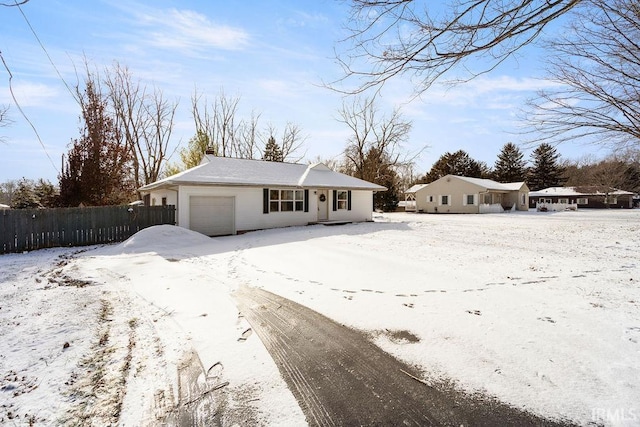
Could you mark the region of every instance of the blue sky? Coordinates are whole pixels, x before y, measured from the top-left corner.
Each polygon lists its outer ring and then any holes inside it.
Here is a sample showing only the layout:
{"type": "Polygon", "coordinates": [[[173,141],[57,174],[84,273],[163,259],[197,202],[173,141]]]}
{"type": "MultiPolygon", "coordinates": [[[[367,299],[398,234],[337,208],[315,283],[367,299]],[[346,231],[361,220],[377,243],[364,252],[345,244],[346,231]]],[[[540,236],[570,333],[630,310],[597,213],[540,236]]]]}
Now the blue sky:
{"type": "MultiPolygon", "coordinates": [[[[195,129],[190,114],[190,99],[195,87],[212,100],[222,88],[226,95],[240,97],[240,117],[248,117],[253,110],[261,114],[262,128],[269,123],[281,130],[288,121],[298,124],[307,138],[304,148],[305,160],[340,158],[349,134],[345,126],[336,120],[342,101],[342,95],[322,87],[322,82],[338,79],[341,71],[333,58],[335,43],[346,35],[343,29],[349,6],[339,0],[207,1],[30,0],[22,9],[56,67],[51,64],[17,7],[0,7],[0,50],[13,76],[12,87],[18,102],[42,138],[42,145],[10,97],[8,72],[0,67],[0,104],[10,105],[11,126],[0,130],[0,134],[6,141],[0,145],[0,183],[9,179],[44,178],[56,183],[62,155],[67,152],[70,140],[79,136],[79,109],[59,75],[70,85],[76,85],[75,67],[82,68],[83,56],[100,69],[117,62],[129,68],[135,78],[161,89],[166,97],[179,101],[171,148],[186,144],[195,129]]],[[[516,115],[526,99],[550,83],[537,78],[542,75],[538,51],[529,49],[489,74],[453,88],[436,85],[420,98],[412,100],[408,79],[397,80],[385,87],[378,99],[379,108],[388,111],[400,105],[406,119],[413,121],[413,130],[405,148],[411,153],[427,147],[416,161],[415,172],[424,175],[443,152],[463,149],[476,159],[493,165],[498,152],[506,142],[520,143],[523,138],[515,133],[519,125],[516,115]]],[[[593,147],[565,145],[557,149],[566,158],[579,158],[588,150],[598,156],[593,147]]]]}

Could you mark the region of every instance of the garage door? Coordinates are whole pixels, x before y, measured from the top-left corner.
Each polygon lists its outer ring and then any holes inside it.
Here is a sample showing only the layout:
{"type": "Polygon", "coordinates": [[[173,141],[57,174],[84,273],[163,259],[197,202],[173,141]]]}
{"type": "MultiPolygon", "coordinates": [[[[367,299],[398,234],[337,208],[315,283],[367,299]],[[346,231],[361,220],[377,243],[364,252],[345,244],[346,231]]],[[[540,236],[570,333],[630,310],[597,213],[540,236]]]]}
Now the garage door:
{"type": "Polygon", "coordinates": [[[234,234],[234,197],[190,196],[190,229],[204,234],[210,236],[214,236],[234,234]]]}

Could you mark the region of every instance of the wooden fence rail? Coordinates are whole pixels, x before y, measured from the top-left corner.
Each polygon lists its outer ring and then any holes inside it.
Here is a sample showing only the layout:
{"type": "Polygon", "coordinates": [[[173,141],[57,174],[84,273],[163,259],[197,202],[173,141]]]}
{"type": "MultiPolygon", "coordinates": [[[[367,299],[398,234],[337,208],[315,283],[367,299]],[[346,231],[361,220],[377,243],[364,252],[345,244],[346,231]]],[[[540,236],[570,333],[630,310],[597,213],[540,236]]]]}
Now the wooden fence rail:
{"type": "Polygon", "coordinates": [[[27,251],[45,248],[69,246],[77,246],[110,243],[123,241],[142,229],[155,225],[166,224],[175,224],[175,206],[119,206],[41,209],[20,209],[0,210],[0,254],[27,251]]]}

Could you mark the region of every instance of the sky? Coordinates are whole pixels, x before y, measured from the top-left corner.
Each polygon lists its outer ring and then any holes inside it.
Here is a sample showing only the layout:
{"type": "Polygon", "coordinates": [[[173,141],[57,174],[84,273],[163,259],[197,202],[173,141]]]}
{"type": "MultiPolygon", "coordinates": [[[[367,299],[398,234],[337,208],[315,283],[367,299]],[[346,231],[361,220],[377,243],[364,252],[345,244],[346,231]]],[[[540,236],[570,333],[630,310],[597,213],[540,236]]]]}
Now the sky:
{"type": "MultiPolygon", "coordinates": [[[[161,90],[167,98],[178,102],[170,151],[173,155],[170,161],[178,161],[176,150],[184,146],[196,131],[190,112],[190,99],[195,89],[212,101],[222,90],[226,96],[240,98],[238,116],[248,119],[252,111],[260,114],[261,129],[271,125],[281,131],[288,122],[297,124],[307,138],[299,155],[303,161],[340,159],[350,134],[345,125],[336,120],[344,99],[342,95],[322,85],[342,77],[341,69],[335,60],[335,50],[347,34],[344,28],[349,15],[348,2],[333,0],[280,0],[265,2],[179,1],[128,1],[32,0],[20,7],[0,7],[0,48],[6,67],[0,67],[0,105],[9,105],[10,126],[0,129],[0,181],[43,178],[55,183],[70,141],[79,136],[79,109],[68,88],[76,86],[85,57],[98,71],[117,63],[130,69],[134,79],[161,90]]],[[[408,153],[417,154],[415,174],[423,175],[442,154],[463,149],[473,158],[492,166],[502,146],[509,141],[518,144],[524,141],[517,116],[525,101],[550,83],[541,78],[540,52],[530,47],[490,73],[461,86],[451,87],[436,85],[419,98],[413,98],[408,78],[397,79],[383,89],[376,102],[383,113],[399,107],[405,118],[414,124],[404,148],[408,153]]],[[[568,144],[557,148],[563,158],[576,159],[588,153],[599,157],[605,154],[590,147],[568,144]]],[[[532,148],[522,146],[528,159],[532,148]]]]}

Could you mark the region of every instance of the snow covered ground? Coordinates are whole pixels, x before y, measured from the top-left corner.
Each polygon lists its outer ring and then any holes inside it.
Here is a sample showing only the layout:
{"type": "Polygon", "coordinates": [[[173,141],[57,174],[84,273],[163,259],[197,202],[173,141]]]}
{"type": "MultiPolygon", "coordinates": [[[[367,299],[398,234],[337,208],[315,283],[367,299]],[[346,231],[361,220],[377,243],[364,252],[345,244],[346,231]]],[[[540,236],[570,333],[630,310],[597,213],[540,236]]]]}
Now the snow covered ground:
{"type": "Polygon", "coordinates": [[[436,384],[445,382],[471,392],[481,392],[542,415],[584,424],[640,426],[640,210],[584,211],[573,212],[470,215],[377,214],[375,222],[329,227],[321,225],[270,230],[212,239],[177,227],[162,226],[144,230],[121,244],[92,248],[55,249],[0,257],[0,424],[20,425],[74,424],[78,419],[90,424],[152,425],[160,413],[170,411],[176,400],[176,367],[187,350],[196,349],[204,367],[229,385],[219,390],[224,424],[304,425],[304,416],[262,344],[236,309],[230,293],[240,284],[261,287],[307,306],[335,320],[368,333],[378,346],[421,369],[424,380],[436,384]]]}

